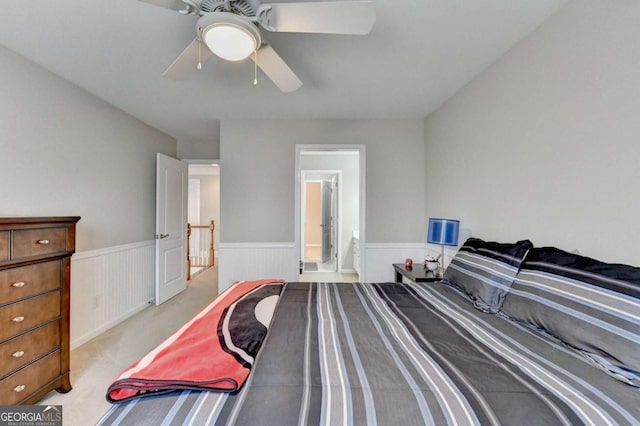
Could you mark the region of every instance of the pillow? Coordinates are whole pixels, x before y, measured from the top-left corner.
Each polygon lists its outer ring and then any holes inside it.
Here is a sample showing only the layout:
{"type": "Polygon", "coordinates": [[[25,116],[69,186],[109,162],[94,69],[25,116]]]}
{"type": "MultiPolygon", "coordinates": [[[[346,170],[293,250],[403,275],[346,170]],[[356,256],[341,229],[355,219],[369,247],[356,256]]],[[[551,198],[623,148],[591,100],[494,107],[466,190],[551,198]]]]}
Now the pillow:
{"type": "Polygon", "coordinates": [[[460,289],[472,299],[476,308],[484,312],[495,313],[499,311],[503,301],[519,269],[521,263],[527,253],[533,246],[529,240],[506,244],[494,242],[486,242],[477,238],[469,238],[460,249],[446,270],[443,278],[443,282],[460,289]]]}
{"type": "Polygon", "coordinates": [[[542,330],[561,340],[570,346],[579,350],[593,363],[598,365],[616,378],[636,386],[640,386],[640,269],[626,265],[605,263],[550,247],[531,249],[502,307],[502,313],[511,318],[542,330]]]}

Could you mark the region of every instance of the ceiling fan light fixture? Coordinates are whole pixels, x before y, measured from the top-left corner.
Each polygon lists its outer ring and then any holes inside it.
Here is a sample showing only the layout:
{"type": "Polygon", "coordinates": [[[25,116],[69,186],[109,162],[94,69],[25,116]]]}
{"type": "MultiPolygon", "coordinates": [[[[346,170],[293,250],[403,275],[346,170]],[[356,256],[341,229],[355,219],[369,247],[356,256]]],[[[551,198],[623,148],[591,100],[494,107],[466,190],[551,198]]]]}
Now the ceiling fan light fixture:
{"type": "Polygon", "coordinates": [[[261,37],[259,31],[255,25],[239,16],[230,13],[222,12],[218,12],[203,16],[199,22],[201,30],[201,37],[209,49],[216,55],[223,59],[231,61],[240,61],[250,56],[261,44],[261,37]]]}

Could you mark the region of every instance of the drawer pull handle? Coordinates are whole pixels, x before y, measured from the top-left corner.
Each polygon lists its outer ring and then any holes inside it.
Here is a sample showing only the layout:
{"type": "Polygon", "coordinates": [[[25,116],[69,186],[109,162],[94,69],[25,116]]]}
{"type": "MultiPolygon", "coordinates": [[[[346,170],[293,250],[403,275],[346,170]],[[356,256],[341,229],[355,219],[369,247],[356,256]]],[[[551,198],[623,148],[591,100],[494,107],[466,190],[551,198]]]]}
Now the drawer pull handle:
{"type": "Polygon", "coordinates": [[[25,352],[23,351],[17,351],[12,354],[12,356],[15,358],[22,358],[20,357],[24,356],[25,352]]]}
{"type": "Polygon", "coordinates": [[[49,240],[45,239],[41,240],[38,240],[36,243],[40,245],[47,245],[49,244],[49,240]]]}
{"type": "Polygon", "coordinates": [[[13,388],[14,393],[15,392],[18,393],[23,391],[26,387],[26,385],[19,385],[13,388]]]}
{"type": "Polygon", "coordinates": [[[24,287],[26,283],[21,281],[17,282],[14,282],[14,283],[10,285],[15,288],[19,288],[24,287]]]}
{"type": "Polygon", "coordinates": [[[20,323],[20,322],[24,321],[25,317],[23,316],[17,316],[13,318],[12,317],[12,321],[16,323],[20,323]]]}

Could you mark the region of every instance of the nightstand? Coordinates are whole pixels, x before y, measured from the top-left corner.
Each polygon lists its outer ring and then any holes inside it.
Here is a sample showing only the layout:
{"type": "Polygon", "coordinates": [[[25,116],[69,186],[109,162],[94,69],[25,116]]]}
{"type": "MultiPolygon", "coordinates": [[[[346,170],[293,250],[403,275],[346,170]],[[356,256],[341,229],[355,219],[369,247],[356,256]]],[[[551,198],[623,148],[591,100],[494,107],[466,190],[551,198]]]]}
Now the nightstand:
{"type": "Polygon", "coordinates": [[[425,268],[424,264],[420,263],[414,263],[411,270],[406,269],[404,263],[395,263],[393,265],[395,272],[395,282],[402,282],[402,277],[405,277],[411,281],[416,282],[439,282],[442,278],[437,278],[433,272],[425,268]]]}

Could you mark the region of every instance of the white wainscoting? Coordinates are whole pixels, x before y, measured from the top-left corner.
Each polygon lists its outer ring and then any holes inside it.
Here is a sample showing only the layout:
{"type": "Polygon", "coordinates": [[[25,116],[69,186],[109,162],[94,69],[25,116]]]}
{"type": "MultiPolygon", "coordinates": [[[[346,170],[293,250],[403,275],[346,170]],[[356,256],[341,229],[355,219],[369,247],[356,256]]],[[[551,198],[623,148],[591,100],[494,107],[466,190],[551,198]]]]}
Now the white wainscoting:
{"type": "Polygon", "coordinates": [[[297,281],[299,274],[299,265],[297,261],[298,257],[295,252],[295,243],[281,243],[275,242],[273,243],[220,243],[218,248],[219,268],[219,292],[223,291],[239,280],[250,280],[272,278],[279,278],[289,281],[297,281]]]}
{"type": "Polygon", "coordinates": [[[421,261],[427,253],[425,243],[367,243],[365,246],[366,254],[365,258],[366,263],[364,276],[367,282],[393,282],[395,277],[392,263],[404,263],[406,258],[410,258],[417,262],[421,261]]]}
{"type": "MultiPolygon", "coordinates": [[[[423,262],[426,255],[432,255],[436,256],[440,254],[441,250],[440,246],[422,243],[367,243],[365,246],[366,253],[365,278],[367,282],[392,282],[396,279],[392,265],[394,263],[404,263],[405,259],[410,258],[416,263],[423,262]]],[[[458,250],[454,247],[445,247],[445,265],[447,265],[458,250]]]]}
{"type": "MultiPolygon", "coordinates": [[[[299,276],[299,267],[294,243],[220,243],[218,250],[219,264],[219,292],[223,291],[239,280],[251,280],[269,278],[279,278],[289,281],[296,281],[299,276]]],[[[369,243],[364,246],[366,251],[365,263],[365,273],[361,279],[370,282],[392,282],[395,278],[392,263],[403,263],[406,258],[411,258],[416,262],[422,262],[427,254],[437,256],[440,252],[440,246],[430,245],[423,243],[369,243]]],[[[445,248],[446,265],[456,253],[457,248],[445,248]]]]}
{"type": "Polygon", "coordinates": [[[148,306],[153,302],[155,295],[155,244],[153,240],[77,253],[72,256],[71,263],[71,348],[76,348],[148,306]]]}

